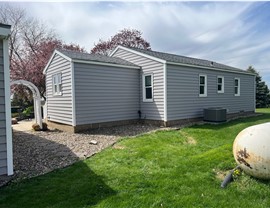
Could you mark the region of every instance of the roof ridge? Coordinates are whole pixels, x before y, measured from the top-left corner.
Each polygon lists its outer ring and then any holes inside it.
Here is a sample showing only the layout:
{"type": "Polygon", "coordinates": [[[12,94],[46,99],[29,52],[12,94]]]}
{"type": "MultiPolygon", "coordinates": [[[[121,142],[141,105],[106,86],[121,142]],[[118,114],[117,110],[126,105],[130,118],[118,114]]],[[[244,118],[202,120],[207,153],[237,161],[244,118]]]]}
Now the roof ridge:
{"type": "MultiPolygon", "coordinates": [[[[229,67],[232,70],[234,70],[246,72],[246,70],[242,69],[232,66],[224,64],[211,60],[198,58],[186,56],[170,53],[157,51],[153,50],[149,50],[140,48],[131,47],[123,46],[133,50],[144,53],[148,55],[160,58],[161,59],[168,61],[168,58],[161,56],[170,56],[172,60],[173,59],[181,58],[184,59],[191,61],[191,60],[199,62],[204,62],[204,64],[202,63],[194,63],[194,65],[201,65],[201,66],[205,65],[209,65],[209,67],[224,68],[222,69],[226,68],[228,70],[229,67]],[[156,56],[155,56],[155,52],[158,55],[156,56]]],[[[177,63],[180,61],[175,61],[171,60],[168,62],[173,62],[177,63]]]]}
{"type": "Polygon", "coordinates": [[[64,51],[73,53],[82,54],[93,56],[100,57],[107,57],[113,59],[120,59],[125,61],[127,61],[118,57],[111,57],[107,55],[97,54],[93,54],[91,53],[78,51],[69,49],[62,48],[60,49],[55,49],[59,51],[59,52],[64,51]]]}
{"type": "Polygon", "coordinates": [[[91,61],[109,63],[114,64],[118,64],[128,66],[138,66],[124,59],[122,59],[118,57],[112,57],[100,54],[94,54],[78,51],[76,51],[68,49],[55,49],[55,51],[57,51],[62,54],[72,59],[73,60],[80,60],[91,61]]]}
{"type": "Polygon", "coordinates": [[[218,62],[210,60],[199,58],[198,58],[187,56],[176,54],[165,52],[152,50],[144,49],[133,47],[128,47],[128,48],[137,50],[138,49],[144,51],[149,51],[163,54],[175,56],[186,58],[194,59],[204,61],[206,61],[218,63],[218,62]]]}
{"type": "Polygon", "coordinates": [[[91,55],[91,54],[87,52],[83,52],[69,49],[63,48],[58,48],[54,49],[57,50],[61,52],[62,51],[64,51],[76,53],[80,53],[84,54],[91,55]]]}

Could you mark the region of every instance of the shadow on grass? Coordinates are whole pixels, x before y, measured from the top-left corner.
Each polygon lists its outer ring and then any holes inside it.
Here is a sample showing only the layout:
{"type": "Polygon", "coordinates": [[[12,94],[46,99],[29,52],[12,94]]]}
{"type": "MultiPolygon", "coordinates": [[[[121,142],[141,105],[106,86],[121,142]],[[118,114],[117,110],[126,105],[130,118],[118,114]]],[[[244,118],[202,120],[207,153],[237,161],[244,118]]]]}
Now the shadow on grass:
{"type": "Polygon", "coordinates": [[[60,169],[48,174],[34,178],[25,180],[21,182],[12,184],[6,187],[0,188],[0,207],[72,207],[82,207],[94,205],[107,198],[117,193],[104,183],[102,177],[97,175],[82,161],[80,161],[69,167],[62,169],[60,169]]]}
{"type": "Polygon", "coordinates": [[[115,191],[105,184],[102,177],[95,174],[85,162],[82,161],[72,164],[80,159],[66,146],[51,140],[46,139],[39,135],[30,134],[26,132],[13,131],[14,169],[15,173],[12,177],[12,182],[5,186],[0,188],[0,207],[50,207],[54,206],[61,207],[82,207],[96,204],[107,197],[115,194],[115,191]],[[24,178],[29,178],[34,177],[34,178],[21,180],[24,178]],[[33,177],[45,173],[45,175],[33,177]]]}
{"type": "Polygon", "coordinates": [[[135,124],[131,124],[119,126],[107,127],[103,127],[96,129],[89,129],[79,133],[81,134],[100,135],[105,135],[121,137],[138,136],[136,135],[147,133],[154,130],[160,129],[160,127],[158,126],[153,125],[149,124],[145,124],[139,121],[135,124]]]}

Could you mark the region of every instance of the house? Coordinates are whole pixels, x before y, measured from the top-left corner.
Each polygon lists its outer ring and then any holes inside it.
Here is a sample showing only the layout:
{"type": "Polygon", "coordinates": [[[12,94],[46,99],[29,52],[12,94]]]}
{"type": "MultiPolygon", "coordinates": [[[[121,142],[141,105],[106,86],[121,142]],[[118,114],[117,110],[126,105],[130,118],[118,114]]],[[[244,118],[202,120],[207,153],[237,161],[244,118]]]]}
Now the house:
{"type": "Polygon", "coordinates": [[[213,107],[222,107],[227,109],[227,113],[231,116],[255,111],[255,75],[246,71],[211,61],[147,50],[119,46],[111,53],[110,57],[63,50],[56,50],[44,70],[46,75],[47,97],[47,120],[57,127],[77,132],[85,129],[103,126],[119,125],[136,122],[140,119],[158,125],[168,126],[192,120],[202,119],[203,109],[213,107]]]}
{"type": "Polygon", "coordinates": [[[12,142],[11,119],[10,94],[10,80],[9,63],[8,44],[8,40],[10,33],[11,25],[0,24],[0,175],[13,175],[12,142]]]}

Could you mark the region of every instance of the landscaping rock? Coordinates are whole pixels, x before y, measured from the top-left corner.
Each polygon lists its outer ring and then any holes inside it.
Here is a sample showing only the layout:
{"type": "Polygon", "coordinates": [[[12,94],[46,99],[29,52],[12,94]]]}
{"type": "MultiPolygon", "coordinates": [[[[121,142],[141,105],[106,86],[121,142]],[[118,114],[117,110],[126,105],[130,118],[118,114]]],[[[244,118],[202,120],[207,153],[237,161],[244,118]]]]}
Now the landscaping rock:
{"type": "Polygon", "coordinates": [[[12,126],[14,124],[18,124],[18,122],[16,118],[12,118],[12,126]]]}
{"type": "Polygon", "coordinates": [[[92,140],[91,139],[90,144],[97,145],[99,143],[95,140],[92,140]]]}

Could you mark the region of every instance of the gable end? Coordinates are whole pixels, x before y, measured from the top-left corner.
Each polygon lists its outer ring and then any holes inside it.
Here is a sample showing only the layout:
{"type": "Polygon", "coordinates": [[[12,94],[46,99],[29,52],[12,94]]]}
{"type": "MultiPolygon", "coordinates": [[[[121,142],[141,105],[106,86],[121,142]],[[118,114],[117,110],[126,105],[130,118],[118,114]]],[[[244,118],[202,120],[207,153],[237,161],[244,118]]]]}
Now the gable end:
{"type": "Polygon", "coordinates": [[[60,52],[56,50],[55,50],[52,55],[48,62],[43,71],[43,74],[46,74],[47,70],[49,67],[52,61],[56,55],[57,54],[61,56],[62,58],[66,59],[66,60],[71,62],[73,60],[60,52]]]}
{"type": "Polygon", "coordinates": [[[135,54],[142,56],[146,58],[148,58],[152,60],[157,61],[157,62],[165,64],[166,62],[165,60],[161,59],[145,54],[131,49],[121,46],[117,46],[111,53],[109,56],[111,57],[116,53],[118,49],[122,49],[135,54]]]}

